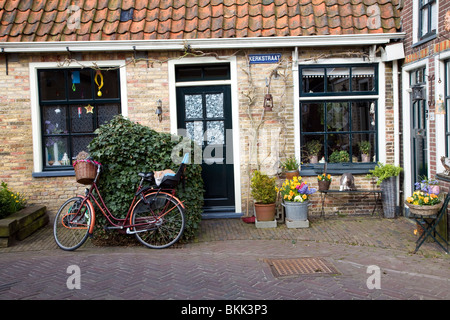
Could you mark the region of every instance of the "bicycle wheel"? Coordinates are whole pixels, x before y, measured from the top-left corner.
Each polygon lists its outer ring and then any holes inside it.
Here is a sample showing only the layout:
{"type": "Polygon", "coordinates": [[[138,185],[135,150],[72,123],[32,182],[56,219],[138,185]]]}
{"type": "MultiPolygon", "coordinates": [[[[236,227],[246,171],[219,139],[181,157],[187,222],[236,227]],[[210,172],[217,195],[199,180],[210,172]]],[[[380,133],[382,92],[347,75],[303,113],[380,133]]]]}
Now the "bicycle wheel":
{"type": "Polygon", "coordinates": [[[132,217],[133,230],[137,239],[143,244],[148,247],[158,249],[166,248],[172,245],[178,241],[183,233],[185,226],[185,217],[183,208],[176,198],[163,194],[158,194],[154,193],[146,196],[146,200],[150,203],[146,204],[141,200],[138,202],[133,210],[132,217]]]}
{"type": "Polygon", "coordinates": [[[56,242],[61,249],[70,251],[79,248],[86,240],[89,234],[89,230],[92,220],[92,214],[90,207],[86,202],[81,206],[83,198],[81,197],[74,197],[67,200],[60,208],[55,218],[54,225],[54,237],[56,242]]]}

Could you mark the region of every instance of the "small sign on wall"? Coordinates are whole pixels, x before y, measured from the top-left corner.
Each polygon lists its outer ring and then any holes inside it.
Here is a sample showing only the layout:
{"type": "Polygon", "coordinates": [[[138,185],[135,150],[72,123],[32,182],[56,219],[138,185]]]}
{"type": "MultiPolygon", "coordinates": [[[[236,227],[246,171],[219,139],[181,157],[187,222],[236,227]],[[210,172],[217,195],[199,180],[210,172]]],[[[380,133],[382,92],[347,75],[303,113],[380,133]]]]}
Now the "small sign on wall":
{"type": "Polygon", "coordinates": [[[277,53],[273,53],[275,54],[250,54],[249,57],[249,63],[251,64],[278,63],[281,57],[281,54],[277,53]]]}

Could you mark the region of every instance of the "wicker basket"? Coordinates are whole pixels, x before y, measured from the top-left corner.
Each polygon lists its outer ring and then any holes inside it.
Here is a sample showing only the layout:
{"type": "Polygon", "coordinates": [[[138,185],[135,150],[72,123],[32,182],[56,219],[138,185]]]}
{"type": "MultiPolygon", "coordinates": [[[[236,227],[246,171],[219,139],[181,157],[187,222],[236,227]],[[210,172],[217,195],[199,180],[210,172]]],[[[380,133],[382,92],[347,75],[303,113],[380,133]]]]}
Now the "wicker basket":
{"type": "Polygon", "coordinates": [[[76,181],[81,184],[88,185],[92,184],[96,176],[96,169],[95,164],[89,161],[84,160],[80,160],[78,161],[77,161],[74,168],[76,177],[76,181]]]}
{"type": "Polygon", "coordinates": [[[436,215],[442,207],[443,206],[443,202],[441,201],[440,203],[433,205],[414,205],[405,201],[405,204],[410,208],[410,212],[415,215],[422,216],[429,216],[436,215]]]}

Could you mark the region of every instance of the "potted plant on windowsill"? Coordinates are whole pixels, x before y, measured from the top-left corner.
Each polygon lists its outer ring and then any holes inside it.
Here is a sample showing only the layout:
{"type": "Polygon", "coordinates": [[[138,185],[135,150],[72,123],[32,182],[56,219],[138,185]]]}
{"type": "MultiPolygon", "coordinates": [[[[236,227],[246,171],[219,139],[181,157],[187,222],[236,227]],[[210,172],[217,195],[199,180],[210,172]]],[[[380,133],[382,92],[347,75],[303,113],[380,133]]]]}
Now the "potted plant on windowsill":
{"type": "Polygon", "coordinates": [[[307,142],[305,146],[308,158],[310,163],[318,163],[318,157],[320,152],[322,148],[322,144],[317,140],[312,140],[308,142],[307,142]]]}
{"type": "Polygon", "coordinates": [[[397,201],[397,194],[398,192],[396,184],[396,177],[404,170],[400,167],[392,164],[387,164],[385,165],[379,161],[377,165],[373,170],[369,170],[368,178],[377,178],[377,185],[379,185],[381,189],[382,195],[382,200],[384,216],[386,218],[395,218],[396,205],[397,201]]]}
{"type": "Polygon", "coordinates": [[[340,150],[336,150],[330,155],[329,160],[330,163],[334,163],[349,162],[350,159],[349,154],[347,151],[343,150],[339,151],[340,150]]]}
{"type": "Polygon", "coordinates": [[[276,185],[276,178],[274,177],[271,178],[267,175],[257,170],[253,172],[251,182],[251,186],[252,190],[251,193],[254,199],[255,203],[255,213],[257,221],[272,221],[275,219],[276,205],[277,192],[276,185]]]}
{"type": "Polygon", "coordinates": [[[281,163],[281,165],[286,175],[286,179],[291,179],[295,176],[298,176],[299,174],[299,168],[300,164],[299,164],[294,156],[290,157],[291,158],[286,159],[286,161],[281,163]]]}
{"type": "Polygon", "coordinates": [[[359,143],[359,147],[361,154],[361,158],[362,162],[370,162],[370,157],[371,145],[369,141],[362,141],[359,143]]]}

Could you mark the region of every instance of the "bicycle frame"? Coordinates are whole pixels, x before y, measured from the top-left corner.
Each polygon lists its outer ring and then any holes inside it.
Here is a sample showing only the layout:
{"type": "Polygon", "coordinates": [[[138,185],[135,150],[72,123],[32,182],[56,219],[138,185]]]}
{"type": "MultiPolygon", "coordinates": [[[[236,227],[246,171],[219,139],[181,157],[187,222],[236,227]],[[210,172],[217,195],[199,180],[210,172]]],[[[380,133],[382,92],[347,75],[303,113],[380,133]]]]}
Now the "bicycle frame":
{"type": "MultiPolygon", "coordinates": [[[[148,225],[148,222],[139,224],[139,223],[132,224],[132,212],[140,200],[146,201],[147,197],[153,194],[157,195],[162,194],[167,195],[177,203],[172,209],[168,210],[169,200],[163,209],[161,214],[155,217],[157,221],[175,208],[180,206],[184,209],[184,201],[180,201],[175,195],[176,189],[171,189],[153,188],[143,187],[144,178],[142,179],[136,191],[128,210],[125,218],[118,218],[110,211],[106,205],[96,184],[96,182],[100,172],[100,165],[96,165],[98,166],[96,178],[94,180],[90,188],[86,188],[85,196],[79,196],[83,198],[80,208],[82,208],[85,203],[89,206],[92,212],[92,222],[89,230],[89,234],[92,234],[95,223],[95,212],[93,204],[91,200],[95,201],[94,202],[111,225],[108,229],[127,230],[127,233],[134,233],[129,231],[130,228],[134,228],[140,226],[148,225]],[[95,190],[97,197],[96,197],[93,192],[95,190]]],[[[150,211],[154,212],[150,207],[150,211]]]]}

